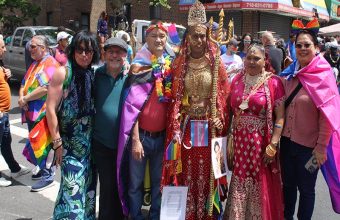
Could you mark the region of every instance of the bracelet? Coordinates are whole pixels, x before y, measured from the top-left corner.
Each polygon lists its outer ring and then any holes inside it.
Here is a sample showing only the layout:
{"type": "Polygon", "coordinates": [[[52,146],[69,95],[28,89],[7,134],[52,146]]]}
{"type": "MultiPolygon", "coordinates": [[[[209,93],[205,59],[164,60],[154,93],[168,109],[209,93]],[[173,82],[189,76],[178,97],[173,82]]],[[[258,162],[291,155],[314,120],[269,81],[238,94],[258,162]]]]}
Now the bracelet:
{"type": "Polygon", "coordinates": [[[54,144],[61,142],[62,142],[62,138],[61,137],[56,139],[55,139],[51,142],[54,144]]]}
{"type": "Polygon", "coordinates": [[[277,150],[273,148],[271,144],[269,144],[266,148],[266,154],[270,157],[274,157],[277,151],[277,150]]]}
{"type": "Polygon", "coordinates": [[[280,124],[274,124],[274,127],[278,128],[282,128],[283,126],[280,124]]]}
{"type": "Polygon", "coordinates": [[[54,147],[51,148],[55,151],[61,147],[62,146],[62,142],[58,147],[54,148],[54,147]]]}

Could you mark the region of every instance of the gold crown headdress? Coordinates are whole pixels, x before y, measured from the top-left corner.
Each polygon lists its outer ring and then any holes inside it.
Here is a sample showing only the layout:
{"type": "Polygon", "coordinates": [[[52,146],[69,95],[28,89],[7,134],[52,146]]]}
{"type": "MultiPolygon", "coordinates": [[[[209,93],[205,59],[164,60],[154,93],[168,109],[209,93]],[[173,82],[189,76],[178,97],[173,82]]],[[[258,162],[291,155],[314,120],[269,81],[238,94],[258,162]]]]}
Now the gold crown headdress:
{"type": "Polygon", "coordinates": [[[198,0],[190,7],[188,15],[188,26],[200,25],[204,25],[207,21],[206,18],[206,14],[204,5],[199,1],[198,0]]]}

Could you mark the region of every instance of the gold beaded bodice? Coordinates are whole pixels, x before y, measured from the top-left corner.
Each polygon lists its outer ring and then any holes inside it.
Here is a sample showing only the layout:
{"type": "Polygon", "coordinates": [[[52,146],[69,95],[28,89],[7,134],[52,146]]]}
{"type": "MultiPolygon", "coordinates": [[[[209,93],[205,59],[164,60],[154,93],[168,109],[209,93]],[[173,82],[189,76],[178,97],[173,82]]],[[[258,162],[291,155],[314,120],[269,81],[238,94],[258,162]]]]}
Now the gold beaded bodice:
{"type": "Polygon", "coordinates": [[[209,98],[211,97],[212,81],[212,75],[209,63],[207,58],[204,55],[204,57],[197,59],[195,59],[191,57],[189,58],[188,69],[187,73],[185,77],[185,92],[191,100],[192,101],[194,102],[209,98]]]}

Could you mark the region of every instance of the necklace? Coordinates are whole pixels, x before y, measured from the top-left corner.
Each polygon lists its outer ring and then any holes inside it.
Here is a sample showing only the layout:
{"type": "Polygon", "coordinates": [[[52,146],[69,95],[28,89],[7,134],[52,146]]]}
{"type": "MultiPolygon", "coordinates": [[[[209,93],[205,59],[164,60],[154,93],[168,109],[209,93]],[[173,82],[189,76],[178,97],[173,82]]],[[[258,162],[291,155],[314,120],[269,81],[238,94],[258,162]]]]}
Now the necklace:
{"type": "Polygon", "coordinates": [[[329,56],[332,62],[332,63],[336,64],[339,60],[339,56],[337,56],[336,60],[333,60],[331,53],[329,56]]]}
{"type": "Polygon", "coordinates": [[[157,57],[154,55],[152,55],[151,58],[152,72],[156,79],[155,82],[156,92],[158,96],[159,102],[169,102],[171,98],[171,89],[172,81],[171,83],[172,77],[172,75],[170,71],[170,67],[171,61],[170,56],[167,56],[163,59],[165,60],[163,64],[159,64],[157,57]]]}
{"type": "Polygon", "coordinates": [[[253,76],[250,77],[250,80],[248,77],[248,83],[247,80],[247,76],[251,76],[247,74],[245,74],[245,88],[244,90],[242,103],[239,106],[240,110],[244,111],[245,110],[249,108],[249,100],[252,95],[256,93],[259,88],[265,83],[265,81],[271,77],[271,74],[267,74],[266,72],[264,73],[258,74],[256,78],[253,76]],[[246,90],[247,85],[249,88],[249,92],[247,91],[246,90]]]}

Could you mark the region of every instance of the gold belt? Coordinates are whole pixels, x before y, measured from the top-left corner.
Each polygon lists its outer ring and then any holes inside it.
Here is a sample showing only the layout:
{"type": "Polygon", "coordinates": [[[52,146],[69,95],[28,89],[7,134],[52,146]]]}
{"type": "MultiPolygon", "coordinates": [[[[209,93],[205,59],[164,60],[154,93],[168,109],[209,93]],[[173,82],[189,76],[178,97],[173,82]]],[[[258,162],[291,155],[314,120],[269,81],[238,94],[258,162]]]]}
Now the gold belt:
{"type": "Polygon", "coordinates": [[[208,107],[198,107],[194,108],[192,107],[188,107],[184,109],[186,114],[188,114],[190,116],[197,117],[208,116],[210,112],[210,108],[208,107]]]}

